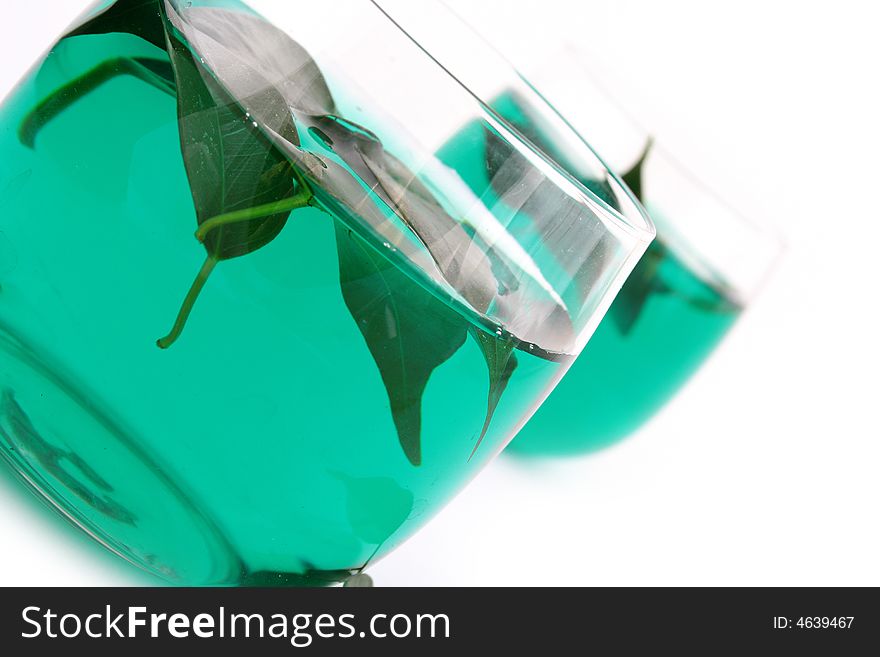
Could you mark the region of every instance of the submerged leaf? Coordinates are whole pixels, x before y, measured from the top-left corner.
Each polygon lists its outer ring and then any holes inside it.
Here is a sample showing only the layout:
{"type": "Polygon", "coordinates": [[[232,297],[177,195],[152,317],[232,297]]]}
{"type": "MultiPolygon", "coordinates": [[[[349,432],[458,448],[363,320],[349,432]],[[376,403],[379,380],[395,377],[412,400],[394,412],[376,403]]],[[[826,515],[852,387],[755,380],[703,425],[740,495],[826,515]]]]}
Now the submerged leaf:
{"type": "Polygon", "coordinates": [[[494,337],[476,328],[471,328],[471,333],[478,343],[486,361],[489,372],[489,387],[487,413],[481,433],[470,456],[472,459],[487,433],[492,419],[502,396],[518,363],[514,350],[515,346],[512,341],[494,337]]]}
{"type": "MultiPolygon", "coordinates": [[[[300,114],[318,116],[333,114],[337,112],[331,92],[319,68],[308,52],[285,32],[257,15],[209,7],[195,7],[177,12],[169,10],[168,16],[174,26],[184,37],[192,49],[196,51],[231,96],[242,99],[255,96],[267,87],[271,87],[286,100],[286,106],[300,114]]],[[[252,113],[264,126],[272,127],[281,116],[271,116],[278,108],[269,105],[254,107],[252,113]]]]}
{"type": "Polygon", "coordinates": [[[343,297],[378,367],[388,393],[391,410],[400,443],[409,461],[414,465],[421,464],[421,400],[430,376],[437,367],[453,356],[466,340],[467,322],[407,276],[404,272],[378,253],[352,232],[335,221],[340,271],[340,280],[343,297]]]}
{"type": "MultiPolygon", "coordinates": [[[[237,99],[259,97],[269,89],[284,102],[245,102],[248,112],[261,129],[310,182],[319,201],[333,213],[347,206],[360,221],[372,246],[337,225],[340,275],[343,297],[366,342],[384,382],[399,439],[407,458],[416,465],[421,461],[421,397],[432,370],[449,358],[464,342],[466,330],[460,319],[373,249],[384,239],[404,249],[407,256],[415,256],[402,239],[394,239],[391,223],[369,197],[370,180],[360,181],[338,164],[302,150],[298,134],[284,128],[292,113],[305,129],[334,122],[336,107],[329,89],[316,64],[303,49],[280,30],[254,16],[241,13],[199,8],[176,13],[169,11],[169,21],[184,36],[227,95],[237,99]],[[454,317],[455,330],[442,336],[426,329],[425,316],[437,315],[436,326],[442,326],[444,317],[454,317]]],[[[329,146],[331,139],[319,132],[323,146],[329,146]]],[[[339,145],[353,141],[337,134],[339,145]]],[[[359,174],[365,171],[352,167],[359,174]]]]}
{"type": "MultiPolygon", "coordinates": [[[[284,100],[286,114],[274,103],[244,102],[252,118],[309,180],[318,200],[335,214],[365,222],[358,227],[370,243],[336,225],[342,295],[375,361],[386,388],[399,440],[408,459],[415,465],[421,462],[421,398],[431,372],[456,352],[466,338],[466,322],[375,250],[385,240],[431,277],[438,265],[425,260],[423,253],[398,232],[372,199],[368,190],[376,191],[393,209],[399,207],[414,176],[400,183],[384,167],[395,163],[374,134],[337,116],[337,108],[326,82],[312,58],[284,32],[252,15],[202,8],[169,14],[171,22],[186,38],[226,93],[238,99],[258,96],[270,88],[284,100]],[[302,150],[298,135],[283,131],[283,123],[293,112],[302,129],[309,129],[324,148],[337,154],[361,180],[335,162],[302,150]],[[396,185],[391,194],[385,192],[385,185],[396,185]],[[354,212],[337,212],[341,204],[354,212]]],[[[410,212],[403,219],[423,242],[423,233],[434,226],[447,230],[453,224],[460,230],[458,223],[443,213],[444,223],[439,225],[434,216],[423,216],[421,235],[408,220],[410,212]]],[[[418,202],[428,206],[430,196],[425,189],[418,202]]],[[[482,300],[484,310],[489,299],[482,300]]]]}
{"type": "MultiPolygon", "coordinates": [[[[451,287],[481,315],[493,305],[509,309],[515,301],[507,295],[518,290],[518,280],[499,253],[490,254],[460,222],[450,216],[427,186],[385,148],[373,133],[341,118],[323,74],[306,51],[282,31],[249,12],[184,6],[170,0],[119,0],[73,31],[69,36],[128,32],[166,50],[171,62],[146,59],[109,61],[39,108],[31,134],[69,104],[115,75],[131,73],[177,95],[181,149],[207,258],[185,300],[172,332],[158,344],[165,349],[178,338],[199,295],[218,262],[252,253],[271,242],[283,228],[292,210],[310,204],[325,208],[358,231],[358,235],[337,226],[341,286],[345,302],[364,337],[385,384],[403,452],[414,465],[421,462],[421,399],[431,373],[461,347],[467,335],[469,323],[378,252],[384,239],[430,279],[451,287]],[[302,146],[296,123],[321,141],[320,149],[334,152],[351,170],[302,146]],[[374,201],[376,194],[413,234],[408,236],[374,201]],[[508,281],[499,283],[492,271],[503,272],[508,281]]],[[[490,369],[490,393],[483,437],[516,362],[512,344],[492,350],[491,336],[477,335],[490,369]]]]}
{"type": "Polygon", "coordinates": [[[181,147],[199,226],[211,229],[199,234],[208,253],[205,265],[185,301],[172,332],[157,343],[163,348],[170,346],[180,334],[197,297],[217,262],[248,254],[270,243],[282,230],[292,210],[309,202],[307,189],[296,195],[295,172],[287,157],[261,132],[242,107],[253,105],[267,111],[270,107],[286,119],[275,127],[289,140],[297,142],[297,133],[284,99],[275,88],[267,84],[249,97],[233,98],[177,36],[174,29],[168,29],[168,48],[178,88],[178,117],[181,147]]]}
{"type": "Polygon", "coordinates": [[[667,249],[663,243],[655,240],[649,247],[624,284],[610,309],[609,313],[622,335],[626,336],[631,332],[641,314],[645,304],[652,295],[659,291],[657,277],[661,266],[667,255],[667,249]]]}
{"type": "MultiPolygon", "coordinates": [[[[212,218],[236,211],[261,206],[293,196],[295,187],[293,169],[288,161],[247,118],[235,100],[229,96],[195,60],[190,52],[176,37],[170,36],[172,61],[179,87],[186,91],[178,96],[178,113],[181,148],[200,225],[212,218]]],[[[205,236],[204,243],[209,255],[221,260],[242,256],[261,248],[277,236],[289,215],[288,211],[219,226],[205,236]]],[[[259,101],[262,105],[273,101],[284,103],[280,96],[273,97],[273,90],[266,89],[259,101]]],[[[283,129],[289,138],[296,139],[293,121],[290,117],[283,129]]]]}
{"type": "MultiPolygon", "coordinates": [[[[668,254],[667,247],[658,238],[649,247],[624,284],[610,309],[609,313],[622,335],[626,336],[632,331],[648,300],[653,294],[659,291],[660,282],[657,278],[662,264],[668,254]]],[[[642,153],[634,165],[621,177],[639,201],[643,202],[643,169],[654,142],[649,139],[642,153]]]]}
{"type": "Polygon", "coordinates": [[[653,139],[649,139],[641,155],[632,168],[621,176],[622,180],[630,189],[640,202],[644,202],[643,191],[643,172],[644,166],[653,146],[653,139]]]}

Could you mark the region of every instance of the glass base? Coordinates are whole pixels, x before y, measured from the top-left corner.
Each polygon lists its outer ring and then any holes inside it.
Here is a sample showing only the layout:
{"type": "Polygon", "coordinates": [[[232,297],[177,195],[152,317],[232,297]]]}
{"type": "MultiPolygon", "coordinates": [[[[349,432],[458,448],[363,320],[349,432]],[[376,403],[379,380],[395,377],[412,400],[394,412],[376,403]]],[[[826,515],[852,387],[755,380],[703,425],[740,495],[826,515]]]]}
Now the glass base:
{"type": "Polygon", "coordinates": [[[187,494],[126,430],[103,412],[97,404],[58,374],[59,370],[43,361],[20,340],[0,326],[0,455],[35,492],[96,540],[130,562],[174,583],[232,583],[240,579],[245,569],[223,533],[201,509],[192,496],[187,494]]]}

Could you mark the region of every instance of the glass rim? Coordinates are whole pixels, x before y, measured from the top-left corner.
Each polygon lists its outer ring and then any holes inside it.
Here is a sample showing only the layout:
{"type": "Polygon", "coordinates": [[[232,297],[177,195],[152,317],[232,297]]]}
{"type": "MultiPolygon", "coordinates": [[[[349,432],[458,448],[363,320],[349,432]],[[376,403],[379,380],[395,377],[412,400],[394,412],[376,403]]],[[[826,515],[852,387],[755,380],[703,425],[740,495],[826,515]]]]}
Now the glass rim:
{"type": "Polygon", "coordinates": [[[603,198],[587,187],[562,165],[547,155],[508,121],[499,115],[484,98],[432,52],[395,17],[390,10],[383,6],[388,0],[369,0],[386,19],[468,94],[495,120],[502,124],[521,146],[561,175],[582,194],[603,210],[603,217],[610,220],[614,225],[639,243],[648,244],[656,238],[656,229],[652,218],[643,205],[620,177],[593,148],[587,139],[576,130],[572,125],[516,68],[510,61],[476,30],[444,3],[433,0],[429,3],[453,19],[460,29],[468,32],[496,57],[499,62],[510,72],[512,78],[520,79],[536,96],[592,154],[604,171],[625,196],[630,206],[627,210],[614,208],[603,198]]]}

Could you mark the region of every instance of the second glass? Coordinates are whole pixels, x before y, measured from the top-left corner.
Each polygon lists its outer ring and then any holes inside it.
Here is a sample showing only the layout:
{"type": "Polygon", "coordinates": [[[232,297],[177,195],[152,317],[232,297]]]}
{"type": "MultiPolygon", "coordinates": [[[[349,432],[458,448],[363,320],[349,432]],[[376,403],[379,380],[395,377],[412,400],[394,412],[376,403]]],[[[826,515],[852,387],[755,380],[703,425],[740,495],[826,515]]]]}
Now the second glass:
{"type": "MultiPolygon", "coordinates": [[[[657,226],[657,237],[620,292],[589,344],[566,377],[507,450],[516,455],[549,455],[588,452],[613,444],[641,427],[682,388],[725,336],[765,280],[780,254],[780,243],[772,231],[754,224],[736,212],[651,138],[590,73],[587,55],[571,47],[552,59],[552,64],[529,77],[578,132],[583,133],[646,206],[657,226]]],[[[494,98],[493,108],[519,128],[533,142],[567,165],[585,184],[597,188],[589,172],[579,173],[565,151],[559,149],[551,127],[529,108],[529,101],[513,89],[494,98]]]]}

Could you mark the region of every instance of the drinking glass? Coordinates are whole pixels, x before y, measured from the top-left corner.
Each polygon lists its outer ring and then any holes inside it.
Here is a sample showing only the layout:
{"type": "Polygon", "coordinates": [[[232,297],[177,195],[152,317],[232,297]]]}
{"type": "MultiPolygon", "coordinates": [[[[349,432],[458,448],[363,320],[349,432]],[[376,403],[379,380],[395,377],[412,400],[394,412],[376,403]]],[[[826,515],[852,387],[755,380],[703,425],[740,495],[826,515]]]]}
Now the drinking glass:
{"type": "MultiPolygon", "coordinates": [[[[510,453],[521,455],[554,455],[594,451],[624,438],[644,424],[676,394],[716,348],[766,280],[782,249],[774,231],[742,216],[655,141],[590,72],[588,55],[571,45],[552,58],[552,64],[532,73],[530,79],[579,132],[583,134],[647,207],[656,224],[657,236],[613,303],[588,345],[566,377],[509,448],[510,453]]],[[[580,172],[556,146],[547,129],[516,90],[496,95],[489,104],[545,152],[551,153],[586,184],[591,184],[591,172],[580,172]]]]}
{"type": "Polygon", "coordinates": [[[333,2],[118,0],[96,4],[54,45],[0,109],[0,454],[31,487],[97,541],[132,563],[177,584],[310,585],[344,580],[409,537],[505,446],[568,368],[653,237],[652,223],[630,192],[565,122],[531,90],[520,89],[579,167],[604,186],[600,196],[483,101],[520,82],[484,45],[438,5],[418,3],[435,36],[428,47],[396,22],[394,9],[363,0],[333,2]],[[487,148],[464,150],[458,163],[440,156],[454,135],[474,124],[487,148]],[[490,157],[492,178],[479,190],[465,180],[490,157]],[[475,55],[462,71],[461,50],[475,55]]]}

